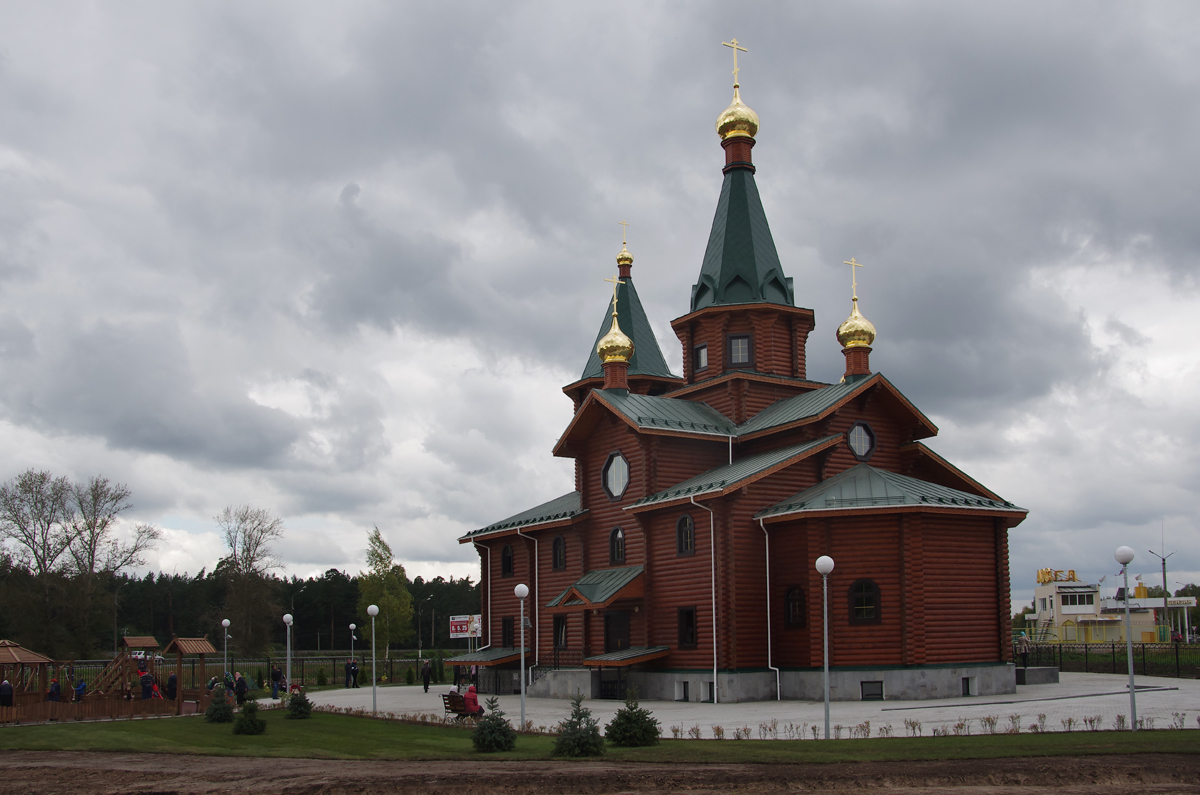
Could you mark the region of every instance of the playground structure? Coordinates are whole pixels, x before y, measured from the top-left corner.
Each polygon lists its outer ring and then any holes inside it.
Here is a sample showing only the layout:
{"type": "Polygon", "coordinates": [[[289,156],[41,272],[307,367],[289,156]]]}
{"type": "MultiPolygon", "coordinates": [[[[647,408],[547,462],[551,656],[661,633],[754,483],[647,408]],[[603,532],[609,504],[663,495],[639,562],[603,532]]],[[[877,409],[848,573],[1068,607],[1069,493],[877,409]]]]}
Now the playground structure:
{"type": "Polygon", "coordinates": [[[14,706],[42,701],[49,686],[53,670],[56,666],[55,662],[49,658],[25,648],[10,640],[0,640],[0,680],[8,679],[14,689],[14,706]]]}

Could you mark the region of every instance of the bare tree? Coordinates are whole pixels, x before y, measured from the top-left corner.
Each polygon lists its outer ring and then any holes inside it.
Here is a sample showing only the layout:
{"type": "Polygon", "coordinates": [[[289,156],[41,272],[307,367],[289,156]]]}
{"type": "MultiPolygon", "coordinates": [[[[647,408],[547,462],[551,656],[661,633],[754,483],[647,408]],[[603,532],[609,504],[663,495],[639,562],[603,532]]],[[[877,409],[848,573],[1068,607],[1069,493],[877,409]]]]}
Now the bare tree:
{"type": "Polygon", "coordinates": [[[215,519],[223,535],[229,553],[218,565],[217,571],[223,574],[228,585],[225,608],[233,625],[230,630],[236,646],[245,654],[259,654],[265,651],[270,641],[270,634],[278,609],[275,590],[267,574],[281,565],[274,556],[272,544],[283,536],[283,520],[266,509],[244,506],[226,507],[215,519]]]}
{"type": "Polygon", "coordinates": [[[70,544],[70,533],[65,521],[70,484],[65,477],[54,477],[51,473],[30,469],[0,485],[0,536],[11,543],[17,563],[27,569],[38,584],[37,598],[31,600],[37,615],[33,615],[37,638],[44,651],[51,652],[51,632],[55,624],[53,592],[55,584],[53,576],[60,567],[60,561],[70,544]]]}
{"type": "Polygon", "coordinates": [[[78,637],[86,656],[90,656],[93,650],[92,621],[96,594],[102,578],[116,576],[122,569],[144,564],[144,553],[153,547],[163,534],[157,527],[140,523],[132,528],[132,537],[124,540],[117,537],[119,515],[133,506],[129,501],[131,493],[125,484],[114,484],[98,474],[84,483],[76,483],[70,489],[66,521],[70,535],[68,552],[75,575],[79,602],[78,620],[79,628],[78,637]]]}

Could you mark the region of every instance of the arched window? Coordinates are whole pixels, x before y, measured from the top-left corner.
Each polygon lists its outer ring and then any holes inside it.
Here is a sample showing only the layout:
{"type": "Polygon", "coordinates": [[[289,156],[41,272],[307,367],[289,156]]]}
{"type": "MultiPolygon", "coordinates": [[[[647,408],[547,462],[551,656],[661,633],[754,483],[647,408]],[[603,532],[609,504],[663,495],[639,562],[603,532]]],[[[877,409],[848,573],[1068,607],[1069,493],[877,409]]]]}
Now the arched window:
{"type": "Polygon", "coordinates": [[[849,618],[851,624],[870,624],[879,623],[881,619],[881,606],[880,591],[876,583],[869,579],[861,579],[854,582],[849,589],[849,618]]]}
{"type": "Polygon", "coordinates": [[[695,531],[693,519],[690,515],[685,514],[678,519],[677,524],[677,554],[680,556],[686,556],[693,555],[695,550],[695,531]]]}
{"type": "Polygon", "coordinates": [[[801,586],[792,586],[786,589],[784,600],[784,611],[785,627],[790,628],[803,628],[806,624],[806,609],[805,592],[801,586]]]}
{"type": "Polygon", "coordinates": [[[625,563],[625,535],[622,529],[618,527],[613,530],[610,536],[610,563],[625,563]]]}
{"type": "Polygon", "coordinates": [[[501,551],[501,577],[509,577],[513,576],[513,550],[511,546],[506,544],[501,551]]]}
{"type": "Polygon", "coordinates": [[[555,570],[564,570],[566,567],[566,548],[565,539],[561,536],[556,536],[553,542],[552,549],[552,568],[555,570]]]}

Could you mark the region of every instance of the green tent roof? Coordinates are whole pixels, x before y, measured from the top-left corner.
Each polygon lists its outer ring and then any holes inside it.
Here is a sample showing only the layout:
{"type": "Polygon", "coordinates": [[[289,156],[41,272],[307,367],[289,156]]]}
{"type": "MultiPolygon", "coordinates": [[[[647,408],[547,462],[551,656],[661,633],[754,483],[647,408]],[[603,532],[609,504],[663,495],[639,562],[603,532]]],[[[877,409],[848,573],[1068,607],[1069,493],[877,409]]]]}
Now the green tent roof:
{"type": "Polygon", "coordinates": [[[574,491],[487,526],[467,533],[461,538],[468,538],[540,523],[570,518],[586,512],[581,506],[581,494],[574,491]]]}
{"type": "Polygon", "coordinates": [[[767,302],[794,307],[793,280],[784,275],[752,172],[749,168],[732,168],[726,172],[698,282],[693,286],[691,310],[696,311],[709,306],[767,302]]]}
{"type": "Polygon", "coordinates": [[[847,470],[760,512],[755,518],[804,512],[808,511],[915,505],[1027,512],[1008,501],[995,500],[873,467],[864,462],[847,470]]]}
{"type": "Polygon", "coordinates": [[[570,591],[574,589],[584,596],[590,603],[604,603],[643,572],[643,566],[626,567],[595,570],[584,575],[545,606],[552,607],[559,606],[570,591]]]}
{"type": "Polygon", "coordinates": [[[788,446],[750,456],[701,474],[665,490],[639,500],[629,507],[638,507],[655,503],[724,490],[777,465],[802,457],[826,444],[842,439],[840,433],[801,444],[788,446]]]}
{"type": "MultiPolygon", "coordinates": [[[[669,370],[631,278],[627,277],[620,280],[618,287],[618,322],[621,329],[635,344],[628,371],[628,375],[648,375],[672,378],[681,378],[669,370]]],[[[611,329],[611,300],[606,306],[600,329],[592,345],[581,379],[603,378],[603,370],[596,348],[601,338],[611,329]]]]}

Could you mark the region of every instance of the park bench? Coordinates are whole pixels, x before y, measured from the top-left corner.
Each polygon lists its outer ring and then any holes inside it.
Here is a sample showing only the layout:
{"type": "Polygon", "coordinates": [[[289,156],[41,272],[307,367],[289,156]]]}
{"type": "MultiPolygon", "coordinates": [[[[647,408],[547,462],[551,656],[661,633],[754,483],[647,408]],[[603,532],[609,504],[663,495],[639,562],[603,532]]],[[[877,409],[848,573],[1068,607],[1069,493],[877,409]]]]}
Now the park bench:
{"type": "Polygon", "coordinates": [[[446,715],[455,714],[457,721],[470,716],[466,708],[462,694],[456,693],[442,694],[444,709],[446,715]]]}

